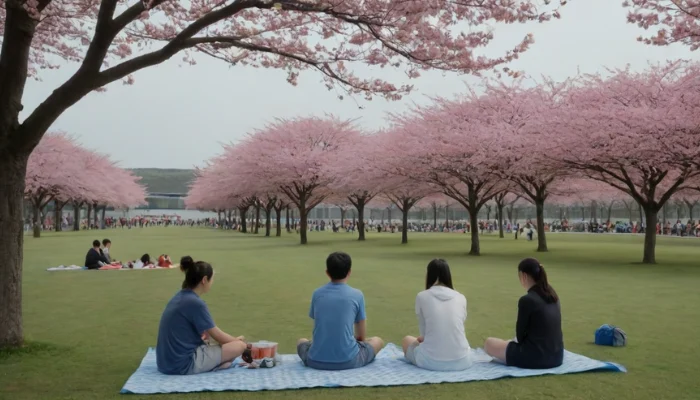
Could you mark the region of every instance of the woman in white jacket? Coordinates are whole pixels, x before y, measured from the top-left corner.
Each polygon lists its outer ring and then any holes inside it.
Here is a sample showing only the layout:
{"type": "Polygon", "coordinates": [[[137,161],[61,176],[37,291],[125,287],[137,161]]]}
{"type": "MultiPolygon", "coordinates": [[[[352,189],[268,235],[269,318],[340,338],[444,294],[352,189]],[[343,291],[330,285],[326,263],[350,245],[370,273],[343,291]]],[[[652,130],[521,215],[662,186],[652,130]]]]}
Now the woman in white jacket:
{"type": "Polygon", "coordinates": [[[470,353],[470,347],[465,335],[464,323],[467,316],[465,296],[453,289],[451,274],[447,262],[441,259],[435,259],[428,264],[426,278],[426,289],[418,294],[416,298],[415,308],[419,323],[420,337],[405,336],[402,343],[405,356],[408,361],[420,368],[437,371],[457,371],[469,368],[472,364],[470,353]]]}

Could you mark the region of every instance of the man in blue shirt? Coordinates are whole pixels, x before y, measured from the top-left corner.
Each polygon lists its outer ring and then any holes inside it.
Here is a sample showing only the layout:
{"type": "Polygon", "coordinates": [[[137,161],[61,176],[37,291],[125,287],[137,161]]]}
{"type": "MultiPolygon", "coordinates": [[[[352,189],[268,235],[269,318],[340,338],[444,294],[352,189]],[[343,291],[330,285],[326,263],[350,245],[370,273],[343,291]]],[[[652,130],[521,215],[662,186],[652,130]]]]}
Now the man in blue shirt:
{"type": "Polygon", "coordinates": [[[313,293],[309,315],[314,321],[313,340],[299,339],[297,347],[298,354],[305,365],[314,369],[329,370],[343,370],[363,367],[373,361],[375,356],[384,345],[382,339],[375,337],[365,339],[366,331],[366,321],[364,297],[361,291],[347,285],[351,270],[351,257],[341,251],[329,255],[326,261],[326,273],[330,279],[329,283],[319,288],[313,293]]]}

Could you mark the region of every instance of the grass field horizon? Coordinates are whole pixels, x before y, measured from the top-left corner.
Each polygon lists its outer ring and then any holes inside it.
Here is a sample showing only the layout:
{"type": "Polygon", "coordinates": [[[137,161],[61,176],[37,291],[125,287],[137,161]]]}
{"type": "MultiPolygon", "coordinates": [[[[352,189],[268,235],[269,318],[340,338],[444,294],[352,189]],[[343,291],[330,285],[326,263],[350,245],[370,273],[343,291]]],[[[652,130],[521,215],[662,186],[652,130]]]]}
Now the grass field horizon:
{"type": "Polygon", "coordinates": [[[178,270],[46,272],[47,266],[81,264],[92,239],[111,238],[113,255],[122,260],[139,258],[146,251],[153,257],[165,252],[175,259],[185,255],[212,263],[216,272],[213,290],[204,297],[217,324],[227,332],[254,340],[265,339],[279,341],[281,353],[293,353],[296,339],[311,335],[312,322],[307,315],[312,290],[326,282],[324,259],[330,251],[342,250],[353,256],[353,272],[349,284],[363,290],[367,302],[368,334],[381,336],[386,342],[399,343],[404,335],[418,333],[414,307],[415,295],[423,289],[425,265],[434,257],[445,258],[451,266],[455,288],[468,298],[467,337],[472,347],[481,347],[486,336],[513,337],[518,299],[523,293],[516,276],[517,261],[530,255],[540,259],[561,298],[566,349],[600,360],[625,364],[628,374],[594,373],[464,383],[380,388],[316,389],[270,392],[233,392],[172,395],[133,396],[129,398],[246,399],[410,399],[441,398],[510,399],[548,398],[563,399],[697,399],[700,385],[694,375],[700,350],[697,338],[700,331],[700,241],[659,237],[656,265],[641,265],[643,237],[611,234],[591,235],[550,234],[548,253],[535,253],[536,243],[510,237],[498,239],[497,234],[482,236],[482,257],[467,256],[470,237],[461,234],[409,233],[409,243],[401,246],[399,234],[369,234],[367,242],[357,242],[355,234],[309,233],[309,245],[299,246],[296,234],[268,238],[204,228],[168,228],[45,233],[41,239],[25,238],[23,285],[24,328],[29,345],[24,351],[0,352],[0,399],[116,399],[127,378],[136,370],[148,347],[155,346],[159,318],[166,303],[179,288],[183,277],[178,270]],[[593,331],[604,322],[619,325],[628,333],[629,343],[625,349],[593,346],[593,331]]]}

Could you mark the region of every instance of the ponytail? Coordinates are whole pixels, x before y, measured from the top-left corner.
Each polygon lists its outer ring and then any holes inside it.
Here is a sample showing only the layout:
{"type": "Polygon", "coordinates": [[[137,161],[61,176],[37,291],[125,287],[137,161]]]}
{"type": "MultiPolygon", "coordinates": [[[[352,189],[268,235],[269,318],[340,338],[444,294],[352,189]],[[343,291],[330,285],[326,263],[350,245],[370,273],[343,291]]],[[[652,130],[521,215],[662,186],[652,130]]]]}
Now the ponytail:
{"type": "Polygon", "coordinates": [[[558,295],[552,286],[548,282],[547,274],[543,266],[539,262],[539,261],[533,258],[526,258],[519,263],[518,270],[521,272],[531,277],[536,284],[531,288],[547,303],[555,303],[559,301],[558,295]]]}
{"type": "Polygon", "coordinates": [[[185,256],[181,258],[180,264],[180,268],[185,274],[185,278],[182,284],[182,289],[195,289],[205,277],[211,279],[213,275],[213,269],[211,265],[203,261],[194,262],[190,256],[185,256]]]}

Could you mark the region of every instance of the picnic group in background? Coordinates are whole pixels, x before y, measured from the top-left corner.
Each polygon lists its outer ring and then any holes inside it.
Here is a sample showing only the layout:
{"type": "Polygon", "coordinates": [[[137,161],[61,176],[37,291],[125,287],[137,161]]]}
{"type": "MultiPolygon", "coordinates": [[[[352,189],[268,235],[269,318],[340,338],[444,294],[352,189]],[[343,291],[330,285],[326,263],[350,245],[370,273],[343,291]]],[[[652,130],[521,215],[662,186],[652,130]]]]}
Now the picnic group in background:
{"type": "MultiPolygon", "coordinates": [[[[210,291],[214,281],[214,269],[208,262],[196,261],[188,256],[181,258],[180,267],[186,276],[180,289],[167,304],[160,320],[156,350],[158,371],[165,374],[186,375],[207,372],[230,367],[235,358],[251,359],[251,347],[242,336],[229,335],[218,327],[201,297],[210,291]]],[[[348,254],[338,252],[328,255],[325,272],[330,281],[312,293],[309,316],[314,322],[313,337],[298,339],[297,354],[306,367],[321,370],[344,370],[364,367],[372,362],[385,343],[381,338],[368,335],[364,295],[361,291],[348,285],[352,270],[352,260],[348,254]]],[[[418,293],[415,302],[419,336],[407,336],[401,341],[406,360],[420,368],[437,371],[458,371],[470,368],[474,364],[475,355],[466,338],[464,324],[467,318],[467,299],[454,289],[449,265],[445,260],[435,259],[428,264],[425,277],[425,290],[418,293]]],[[[529,258],[521,261],[517,269],[519,282],[528,293],[519,299],[516,326],[516,336],[512,341],[488,338],[484,345],[485,351],[494,361],[521,368],[547,369],[562,365],[564,349],[559,298],[549,282],[544,267],[535,259],[529,258]]]]}
{"type": "Polygon", "coordinates": [[[156,261],[151,260],[149,254],[145,254],[138,259],[133,261],[121,262],[113,259],[110,250],[112,245],[111,240],[104,238],[101,244],[99,240],[92,241],[92,247],[87,252],[84,265],[87,269],[92,270],[132,269],[142,269],[173,268],[179,265],[174,265],[170,258],[167,254],[160,255],[156,261]]]}

